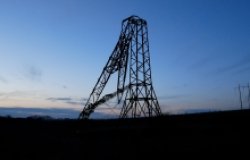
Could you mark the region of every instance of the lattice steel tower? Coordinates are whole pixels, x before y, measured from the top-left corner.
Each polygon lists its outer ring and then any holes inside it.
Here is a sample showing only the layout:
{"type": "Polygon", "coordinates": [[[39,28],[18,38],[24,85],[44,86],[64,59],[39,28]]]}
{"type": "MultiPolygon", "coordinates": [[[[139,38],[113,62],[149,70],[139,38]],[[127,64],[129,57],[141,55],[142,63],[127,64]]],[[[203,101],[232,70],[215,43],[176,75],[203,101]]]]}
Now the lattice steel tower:
{"type": "Polygon", "coordinates": [[[122,21],[122,30],[120,34],[119,39],[113,51],[96,84],[79,117],[80,119],[84,119],[89,118],[90,114],[98,107],[98,105],[116,96],[118,99],[118,103],[120,103],[124,96],[124,99],[122,107],[120,114],[120,118],[135,117],[146,117],[157,116],[161,115],[161,111],[152,83],[150,60],[147,21],[137,16],[130,16],[122,21]],[[100,98],[100,96],[108,81],[111,75],[118,72],[118,76],[117,89],[114,93],[108,94],[100,98]],[[127,70],[129,69],[128,78],[126,78],[127,74],[127,70]],[[129,82],[126,85],[126,80],[129,82]],[[125,96],[122,95],[126,92],[125,96]]]}

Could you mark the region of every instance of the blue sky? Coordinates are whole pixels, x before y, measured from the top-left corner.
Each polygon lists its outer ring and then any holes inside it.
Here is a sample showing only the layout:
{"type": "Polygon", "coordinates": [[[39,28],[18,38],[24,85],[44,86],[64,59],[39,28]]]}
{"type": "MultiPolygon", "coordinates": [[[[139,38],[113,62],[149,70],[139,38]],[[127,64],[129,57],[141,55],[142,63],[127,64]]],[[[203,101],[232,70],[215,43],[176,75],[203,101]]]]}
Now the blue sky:
{"type": "MultiPolygon", "coordinates": [[[[129,0],[125,1],[115,0],[16,0],[0,0],[0,108],[14,108],[71,109],[79,112],[84,107],[78,102],[88,97],[117,41],[121,28],[121,21],[131,15],[137,15],[147,20],[148,24],[153,83],[159,102],[164,113],[180,113],[196,110],[223,110],[239,108],[238,94],[236,87],[240,84],[246,85],[250,79],[250,10],[249,12],[250,2],[246,0],[147,0],[129,0]]],[[[106,93],[116,90],[111,84],[106,93]]]]}

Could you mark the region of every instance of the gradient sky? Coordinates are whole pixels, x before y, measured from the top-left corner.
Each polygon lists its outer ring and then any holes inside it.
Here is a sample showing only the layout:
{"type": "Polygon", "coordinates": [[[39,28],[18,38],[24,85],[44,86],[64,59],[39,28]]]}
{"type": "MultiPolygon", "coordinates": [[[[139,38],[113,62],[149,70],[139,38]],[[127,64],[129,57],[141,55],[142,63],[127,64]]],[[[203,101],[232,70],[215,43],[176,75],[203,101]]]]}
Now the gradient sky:
{"type": "MultiPolygon", "coordinates": [[[[81,99],[86,99],[92,90],[118,39],[121,28],[121,21],[130,15],[137,15],[147,20],[148,24],[153,83],[159,102],[164,113],[176,113],[205,110],[206,111],[234,109],[238,109],[240,105],[236,86],[240,84],[244,85],[248,83],[250,78],[250,1],[246,0],[128,0],[33,0],[0,0],[0,108],[48,108],[80,111],[84,107],[79,103],[81,99]]],[[[111,87],[106,92],[116,90],[111,87]]]]}

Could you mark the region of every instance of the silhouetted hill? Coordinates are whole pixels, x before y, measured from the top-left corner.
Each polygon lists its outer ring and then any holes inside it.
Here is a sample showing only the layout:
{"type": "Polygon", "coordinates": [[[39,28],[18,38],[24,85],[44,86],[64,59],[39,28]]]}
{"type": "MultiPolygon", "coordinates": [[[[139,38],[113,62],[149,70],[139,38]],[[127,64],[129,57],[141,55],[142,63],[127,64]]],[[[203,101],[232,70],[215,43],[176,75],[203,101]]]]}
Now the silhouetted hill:
{"type": "Polygon", "coordinates": [[[204,156],[207,155],[222,154],[229,155],[233,154],[237,155],[241,155],[248,152],[249,148],[249,135],[250,110],[243,110],[241,111],[229,111],[219,112],[158,117],[150,118],[107,120],[86,120],[82,121],[69,119],[63,120],[36,118],[10,118],[4,117],[0,118],[0,155],[6,159],[100,159],[150,159],[163,159],[160,157],[176,156],[185,155],[196,155],[201,152],[204,156]]]}

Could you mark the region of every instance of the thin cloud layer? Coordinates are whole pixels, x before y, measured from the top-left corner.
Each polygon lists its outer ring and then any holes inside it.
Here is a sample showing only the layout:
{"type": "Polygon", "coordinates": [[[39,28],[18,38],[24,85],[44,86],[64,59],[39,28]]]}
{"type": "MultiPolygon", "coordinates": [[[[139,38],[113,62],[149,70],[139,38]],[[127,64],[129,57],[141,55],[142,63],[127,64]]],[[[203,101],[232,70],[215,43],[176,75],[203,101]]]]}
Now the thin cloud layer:
{"type": "Polygon", "coordinates": [[[35,116],[50,116],[54,118],[75,118],[79,115],[79,111],[73,110],[73,109],[55,108],[21,108],[17,107],[7,108],[1,108],[0,106],[0,116],[6,116],[19,117],[26,118],[24,117],[35,116]]]}
{"type": "MultiPolygon", "coordinates": [[[[24,118],[38,116],[45,117],[43,116],[48,116],[54,118],[66,118],[77,119],[80,113],[80,111],[68,108],[30,108],[12,107],[8,107],[8,108],[0,106],[0,116],[7,116],[24,118]]],[[[111,116],[110,114],[103,112],[95,112],[93,116],[93,118],[100,119],[110,118],[111,116]]]]}
{"type": "Polygon", "coordinates": [[[47,98],[47,100],[54,101],[70,101],[73,99],[69,97],[49,97],[51,98],[47,98]]]}
{"type": "Polygon", "coordinates": [[[4,77],[0,75],[0,82],[5,83],[9,82],[7,81],[5,77],[4,79],[4,77]]]}
{"type": "Polygon", "coordinates": [[[248,55],[238,61],[232,64],[219,68],[218,68],[216,72],[217,74],[221,74],[229,72],[234,71],[236,72],[241,71],[241,72],[246,70],[246,69],[250,68],[250,55],[248,55]]]}
{"type": "Polygon", "coordinates": [[[69,104],[74,105],[81,105],[82,104],[81,100],[77,99],[78,98],[64,97],[50,97],[45,100],[47,100],[53,102],[60,102],[69,104]]]}
{"type": "Polygon", "coordinates": [[[25,91],[15,90],[17,91],[5,92],[0,92],[0,98],[5,99],[10,98],[14,98],[19,97],[17,98],[24,97],[35,97],[33,96],[37,94],[37,91],[25,91]]]}
{"type": "Polygon", "coordinates": [[[175,99],[181,99],[186,97],[189,95],[180,94],[176,94],[178,95],[169,95],[163,96],[159,96],[158,99],[168,100],[175,99]]]}
{"type": "Polygon", "coordinates": [[[40,81],[42,77],[42,70],[39,68],[33,65],[32,66],[28,66],[28,67],[25,72],[25,74],[26,78],[27,78],[33,81],[40,81]]]}

